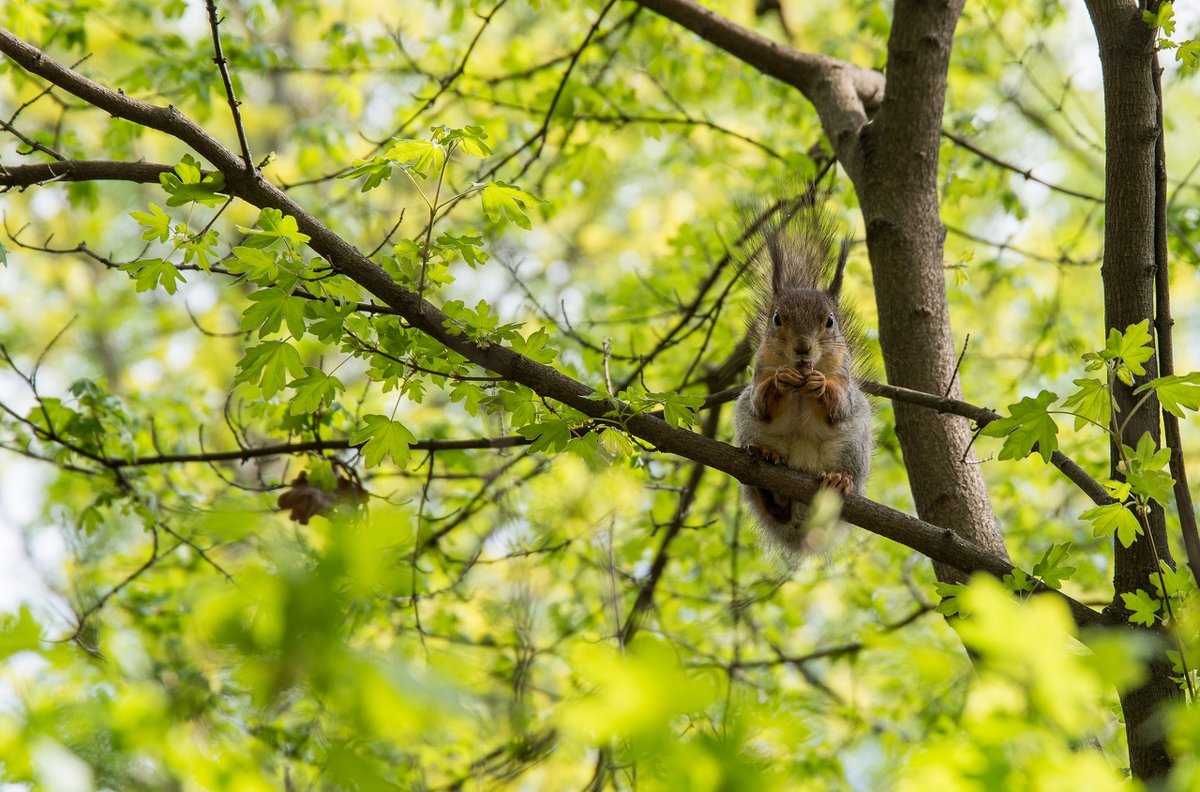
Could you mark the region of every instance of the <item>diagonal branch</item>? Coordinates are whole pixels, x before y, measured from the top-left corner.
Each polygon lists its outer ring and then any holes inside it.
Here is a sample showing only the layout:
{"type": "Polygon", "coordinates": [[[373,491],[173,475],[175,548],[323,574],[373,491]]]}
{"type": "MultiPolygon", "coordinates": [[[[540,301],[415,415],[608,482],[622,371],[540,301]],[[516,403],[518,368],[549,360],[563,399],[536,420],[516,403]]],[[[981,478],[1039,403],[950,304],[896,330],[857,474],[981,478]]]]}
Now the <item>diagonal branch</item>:
{"type": "Polygon", "coordinates": [[[1022,177],[1027,181],[1031,181],[1046,187],[1051,190],[1070,196],[1095,203],[1103,204],[1103,198],[1059,185],[1045,180],[1034,175],[1032,168],[1023,169],[1000,158],[980,148],[967,139],[943,128],[941,135],[956,145],[974,154],[978,157],[992,164],[1022,177]]]}
{"type": "Polygon", "coordinates": [[[859,182],[862,164],[858,143],[859,133],[883,102],[885,80],[883,74],[832,57],[794,50],[738,25],[690,0],[636,0],[639,4],[676,23],[763,73],[798,89],[813,105],[841,163],[855,183],[859,182]]]}
{"type": "MultiPolygon", "coordinates": [[[[972,421],[980,428],[1003,417],[998,413],[988,408],[978,406],[965,401],[872,381],[861,381],[863,391],[875,396],[925,407],[944,413],[962,416],[972,421]]],[[[1060,451],[1054,450],[1049,461],[1057,468],[1097,505],[1105,505],[1115,502],[1099,482],[1091,476],[1073,460],[1060,451]]]]}
{"type": "MultiPolygon", "coordinates": [[[[635,411],[622,401],[601,395],[588,386],[547,365],[532,360],[496,343],[471,338],[447,315],[413,291],[395,282],[386,272],[271,183],[244,170],[237,156],[176,109],[152,106],[106,88],[53,61],[41,51],[0,28],[0,50],[24,68],[105,111],[171,135],[191,146],[226,175],[226,187],[243,200],[260,208],[271,207],[295,218],[300,230],[310,237],[309,247],[330,262],[333,270],[350,278],[402,315],[411,325],[472,362],[533,390],[541,397],[562,403],[599,422],[614,425],[665,453],[674,454],[727,473],[743,483],[763,487],[807,504],[819,488],[815,477],[789,468],[774,466],[719,441],[671,426],[660,418],[635,411]]],[[[857,495],[846,496],[842,515],[847,521],[912,548],[934,560],[966,573],[984,572],[1001,578],[1015,569],[1008,560],[954,533],[857,495]]],[[[1061,593],[1080,626],[1099,624],[1101,615],[1061,593]]]]}

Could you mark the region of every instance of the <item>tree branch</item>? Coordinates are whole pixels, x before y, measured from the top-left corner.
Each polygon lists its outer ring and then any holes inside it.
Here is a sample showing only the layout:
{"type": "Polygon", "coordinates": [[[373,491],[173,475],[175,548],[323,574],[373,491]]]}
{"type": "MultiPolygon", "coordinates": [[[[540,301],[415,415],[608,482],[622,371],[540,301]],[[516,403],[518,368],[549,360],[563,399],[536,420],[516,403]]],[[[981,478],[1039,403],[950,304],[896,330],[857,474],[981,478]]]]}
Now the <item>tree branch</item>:
{"type": "Polygon", "coordinates": [[[172,172],[172,166],[158,163],[111,161],[63,160],[49,163],[7,166],[0,164],[0,186],[5,190],[16,188],[23,189],[30,186],[58,182],[107,181],[125,181],[139,183],[158,184],[160,174],[172,172]]]}
{"type": "MultiPolygon", "coordinates": [[[[860,385],[865,393],[930,408],[942,413],[948,413],[968,418],[980,428],[1003,417],[995,411],[960,400],[931,394],[872,381],[862,381],[860,385]]],[[[1072,481],[1097,505],[1106,505],[1114,502],[1103,487],[1074,461],[1056,449],[1051,456],[1050,462],[1072,481]]]]}
{"type": "Polygon", "coordinates": [[[213,61],[217,66],[223,83],[242,154],[244,166],[247,172],[254,172],[255,168],[248,143],[239,108],[241,103],[236,97],[228,67],[228,60],[224,57],[218,29],[220,22],[218,18],[215,0],[206,0],[206,6],[215,55],[213,61]]]}
{"type": "MultiPolygon", "coordinates": [[[[1165,130],[1161,76],[1162,69],[1156,52],[1152,64],[1152,70],[1158,133],[1155,152],[1154,259],[1155,314],[1154,319],[1157,342],[1157,356],[1160,376],[1166,377],[1174,374],[1173,346],[1172,333],[1174,321],[1171,314],[1169,257],[1167,246],[1167,171],[1165,147],[1165,130]]],[[[1164,408],[1162,414],[1164,440],[1171,453],[1169,467],[1174,483],[1173,487],[1187,561],[1195,581],[1200,585],[1200,532],[1189,486],[1178,417],[1164,408]]]]}
{"type": "Polygon", "coordinates": [[[1070,196],[1096,203],[1103,204],[1104,198],[1061,186],[1045,180],[1033,175],[1032,169],[1022,169],[991,154],[975,145],[965,138],[947,130],[943,129],[941,135],[956,145],[974,154],[980,158],[996,166],[1010,171],[1022,177],[1026,180],[1040,184],[1054,191],[1070,196]]]}
{"type": "Polygon", "coordinates": [[[763,73],[798,89],[813,105],[841,163],[854,182],[858,183],[862,165],[858,142],[859,133],[883,102],[885,80],[883,74],[828,56],[797,51],[740,26],[690,0],[636,0],[639,4],[676,23],[763,73]]]}

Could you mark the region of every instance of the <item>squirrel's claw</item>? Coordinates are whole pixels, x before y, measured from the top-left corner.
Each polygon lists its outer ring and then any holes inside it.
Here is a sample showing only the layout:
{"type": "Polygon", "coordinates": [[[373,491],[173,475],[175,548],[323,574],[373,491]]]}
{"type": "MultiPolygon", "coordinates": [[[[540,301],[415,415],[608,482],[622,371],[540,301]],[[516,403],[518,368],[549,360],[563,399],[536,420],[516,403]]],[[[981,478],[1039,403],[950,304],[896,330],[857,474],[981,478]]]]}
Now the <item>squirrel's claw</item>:
{"type": "Polygon", "coordinates": [[[849,494],[852,492],[854,483],[853,478],[850,474],[842,472],[827,472],[822,475],[819,486],[823,488],[828,488],[837,490],[845,494],[849,494]]]}
{"type": "Polygon", "coordinates": [[[781,454],[772,450],[754,443],[750,443],[745,446],[745,450],[752,455],[760,458],[772,464],[783,464],[784,460],[781,454]]]}
{"type": "Polygon", "coordinates": [[[815,370],[807,375],[800,389],[803,394],[813,397],[819,397],[824,394],[826,387],[826,377],[820,370],[815,370]]]}
{"type": "Polygon", "coordinates": [[[776,386],[782,389],[788,388],[795,389],[799,389],[804,385],[806,380],[805,375],[801,374],[797,369],[791,366],[784,365],[776,369],[775,376],[775,380],[776,386]]]}

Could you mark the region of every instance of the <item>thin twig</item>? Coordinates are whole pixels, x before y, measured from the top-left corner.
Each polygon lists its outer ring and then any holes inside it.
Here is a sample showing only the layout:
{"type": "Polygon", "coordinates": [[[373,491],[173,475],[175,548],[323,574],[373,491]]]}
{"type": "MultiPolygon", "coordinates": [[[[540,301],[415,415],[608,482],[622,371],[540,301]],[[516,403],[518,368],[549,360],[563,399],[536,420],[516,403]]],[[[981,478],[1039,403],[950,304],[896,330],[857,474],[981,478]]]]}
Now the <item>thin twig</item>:
{"type": "Polygon", "coordinates": [[[950,378],[942,397],[948,398],[955,382],[959,375],[960,369],[967,350],[970,338],[969,332],[964,339],[963,345],[950,378]]]}
{"type": "Polygon", "coordinates": [[[223,53],[218,28],[221,21],[217,18],[216,0],[206,0],[206,4],[215,54],[213,61],[217,66],[221,76],[232,115],[240,146],[246,172],[252,174],[256,172],[254,162],[249,147],[239,108],[241,103],[237,100],[228,67],[228,62],[223,53]]]}
{"type": "Polygon", "coordinates": [[[1084,200],[1104,204],[1104,198],[1061,186],[1045,180],[1033,175],[1032,169],[1024,169],[1003,160],[985,151],[964,138],[948,130],[942,129],[942,136],[986,161],[1021,176],[1026,180],[1040,184],[1053,191],[1084,200]]]}
{"type": "MultiPolygon", "coordinates": [[[[52,641],[56,643],[67,643],[79,640],[90,618],[102,609],[107,602],[127,586],[136,580],[159,560],[159,536],[157,528],[152,526],[150,530],[152,541],[151,553],[145,562],[106,592],[93,604],[78,615],[76,627],[71,634],[63,638],[52,641]]],[[[87,651],[96,654],[96,647],[82,646],[87,651]]]]}
{"type": "Polygon", "coordinates": [[[538,141],[537,147],[529,161],[537,160],[540,156],[548,137],[548,129],[555,110],[572,72],[576,64],[597,32],[604,18],[617,0],[609,0],[599,13],[595,21],[589,28],[581,44],[573,53],[547,109],[541,126],[534,136],[538,141]]]}

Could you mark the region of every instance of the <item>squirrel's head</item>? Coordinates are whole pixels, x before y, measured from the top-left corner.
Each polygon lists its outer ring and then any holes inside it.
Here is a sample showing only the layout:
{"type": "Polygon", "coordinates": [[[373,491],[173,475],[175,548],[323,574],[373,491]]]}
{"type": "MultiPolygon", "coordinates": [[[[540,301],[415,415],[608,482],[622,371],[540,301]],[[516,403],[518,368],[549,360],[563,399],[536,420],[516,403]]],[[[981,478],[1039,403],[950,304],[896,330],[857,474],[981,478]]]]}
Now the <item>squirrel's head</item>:
{"type": "Polygon", "coordinates": [[[763,361],[773,366],[790,365],[802,373],[809,373],[815,369],[827,374],[839,373],[847,361],[848,349],[844,325],[844,316],[839,304],[845,266],[849,250],[849,239],[844,240],[836,255],[832,228],[819,214],[802,222],[768,235],[766,245],[770,263],[770,289],[760,321],[762,330],[759,354],[763,361]],[[828,273],[827,287],[821,284],[828,273]]]}
{"type": "Polygon", "coordinates": [[[845,364],[847,349],[841,312],[835,295],[823,290],[782,287],[773,297],[764,316],[765,320],[759,355],[772,366],[791,365],[802,373],[810,373],[816,369],[828,374],[837,373],[845,364]]]}

